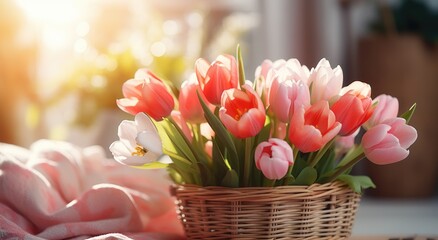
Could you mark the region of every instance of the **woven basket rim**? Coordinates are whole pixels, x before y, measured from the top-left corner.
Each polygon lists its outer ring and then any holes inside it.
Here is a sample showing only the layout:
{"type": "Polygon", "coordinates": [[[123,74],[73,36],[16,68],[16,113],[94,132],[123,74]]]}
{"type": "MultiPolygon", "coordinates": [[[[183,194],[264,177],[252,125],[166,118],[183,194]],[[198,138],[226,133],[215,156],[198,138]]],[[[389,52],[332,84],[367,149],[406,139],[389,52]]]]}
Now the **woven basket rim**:
{"type": "Polygon", "coordinates": [[[339,181],[332,181],[334,182],[324,183],[325,184],[316,183],[309,185],[288,185],[284,186],[266,187],[238,187],[232,188],[234,187],[214,186],[201,186],[193,184],[173,184],[172,183],[171,188],[176,190],[179,189],[197,189],[210,190],[214,190],[216,191],[221,189],[226,190],[233,191],[245,191],[262,190],[273,189],[271,190],[278,189],[303,189],[312,190],[320,188],[344,187],[349,188],[349,187],[346,183],[339,181]]]}

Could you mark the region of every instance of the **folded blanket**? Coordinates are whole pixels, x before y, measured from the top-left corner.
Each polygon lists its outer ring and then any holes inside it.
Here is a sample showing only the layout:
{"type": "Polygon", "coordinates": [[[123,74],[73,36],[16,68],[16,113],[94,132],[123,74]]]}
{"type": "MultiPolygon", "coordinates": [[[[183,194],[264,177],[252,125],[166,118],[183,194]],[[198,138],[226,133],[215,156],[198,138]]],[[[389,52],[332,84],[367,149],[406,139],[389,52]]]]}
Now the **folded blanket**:
{"type": "Polygon", "coordinates": [[[32,145],[29,150],[6,144],[0,144],[0,239],[180,239],[184,236],[182,227],[175,212],[174,200],[169,193],[170,181],[167,177],[165,170],[149,170],[137,169],[122,165],[111,159],[106,158],[101,147],[95,146],[82,149],[65,142],[41,140],[32,145]]]}

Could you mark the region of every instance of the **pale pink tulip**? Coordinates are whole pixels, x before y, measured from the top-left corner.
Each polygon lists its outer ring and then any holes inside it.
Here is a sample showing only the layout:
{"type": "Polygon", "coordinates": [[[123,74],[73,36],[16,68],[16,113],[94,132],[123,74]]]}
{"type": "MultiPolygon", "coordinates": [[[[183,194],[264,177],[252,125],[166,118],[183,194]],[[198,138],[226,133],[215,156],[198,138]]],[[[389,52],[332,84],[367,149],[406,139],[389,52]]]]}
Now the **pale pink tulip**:
{"type": "Polygon", "coordinates": [[[234,57],[230,55],[221,55],[216,58],[216,60],[210,64],[205,60],[201,58],[196,61],[195,66],[195,70],[198,81],[205,96],[207,100],[211,103],[215,105],[220,105],[221,101],[221,97],[223,92],[228,89],[237,88],[239,83],[238,74],[237,63],[234,57]]]}
{"type": "Polygon", "coordinates": [[[347,93],[342,96],[335,102],[331,108],[336,117],[336,120],[342,124],[342,127],[338,135],[347,136],[353,133],[365,122],[370,118],[373,112],[372,100],[368,97],[358,96],[348,93],[347,93]]]}
{"type": "Polygon", "coordinates": [[[309,89],[307,85],[300,80],[296,81],[291,79],[286,79],[281,81],[277,78],[273,80],[270,92],[269,97],[270,95],[269,101],[271,110],[277,118],[279,120],[284,123],[288,123],[290,119],[294,113],[296,105],[297,107],[304,106],[306,109],[310,104],[310,98],[309,89]]]}
{"type": "Polygon", "coordinates": [[[388,95],[382,94],[375,98],[373,102],[376,106],[374,111],[371,117],[364,125],[365,128],[368,129],[389,119],[394,118],[398,116],[399,104],[398,99],[394,97],[388,95]]]}
{"type": "Polygon", "coordinates": [[[213,149],[213,142],[210,140],[209,140],[205,142],[204,149],[205,153],[210,157],[212,157],[213,149]]]}
{"type": "Polygon", "coordinates": [[[263,102],[268,103],[268,91],[270,88],[270,84],[268,85],[267,81],[267,77],[268,73],[271,69],[273,64],[271,60],[267,59],[263,61],[261,65],[256,68],[255,75],[255,89],[258,95],[262,98],[263,102]]]}
{"type": "Polygon", "coordinates": [[[241,87],[245,90],[233,89],[226,90],[222,96],[222,105],[219,111],[219,117],[225,126],[232,134],[238,138],[245,138],[254,136],[260,132],[264,125],[266,117],[264,106],[260,98],[250,86],[245,84],[241,87]]]}
{"type": "Polygon", "coordinates": [[[261,170],[265,177],[272,180],[277,179],[277,180],[283,178],[286,174],[289,168],[294,162],[292,149],[288,143],[283,140],[275,138],[272,138],[267,141],[261,143],[256,147],[255,152],[254,158],[255,158],[256,167],[261,170]]]}
{"type": "Polygon", "coordinates": [[[266,80],[268,72],[270,71],[273,66],[273,64],[271,60],[267,59],[263,61],[261,65],[256,68],[255,75],[255,79],[264,79],[266,80]]]}
{"type": "Polygon", "coordinates": [[[157,121],[161,120],[165,117],[169,116],[174,107],[174,102],[173,98],[162,81],[151,72],[145,69],[141,69],[136,72],[134,79],[127,80],[123,85],[123,94],[125,98],[119,99],[116,101],[119,108],[128,113],[135,115],[138,113],[143,112],[150,116],[157,121]]]}
{"type": "Polygon", "coordinates": [[[388,120],[369,129],[363,136],[361,145],[367,158],[373,163],[381,165],[394,163],[405,159],[409,154],[409,150],[406,150],[417,140],[417,132],[415,128],[406,124],[405,118],[394,118],[388,120]]]}
{"type": "Polygon", "coordinates": [[[192,132],[188,126],[185,120],[180,111],[174,110],[171,112],[171,116],[172,118],[182,131],[187,139],[191,142],[192,142],[193,137],[192,132]]]}
{"type": "Polygon", "coordinates": [[[205,97],[194,74],[192,74],[190,78],[182,83],[181,88],[179,95],[179,109],[181,113],[185,120],[186,120],[190,123],[199,124],[205,122],[204,112],[200,103],[197,93],[198,92],[203,100],[212,111],[214,110],[214,105],[210,104],[205,97]]]}
{"type": "Polygon", "coordinates": [[[214,131],[208,123],[203,123],[199,125],[201,126],[200,127],[201,135],[205,137],[206,139],[211,140],[215,136],[215,132],[214,131]]]}
{"type": "Polygon", "coordinates": [[[331,101],[334,97],[338,96],[342,87],[343,81],[343,73],[340,65],[333,69],[331,67],[329,62],[325,58],[321,59],[316,68],[312,69],[309,78],[308,85],[311,86],[311,103],[313,104],[322,100],[331,101]]]}
{"type": "Polygon", "coordinates": [[[279,59],[273,63],[269,60],[265,60],[262,65],[257,68],[256,73],[256,89],[258,94],[263,97],[263,100],[268,107],[269,103],[269,93],[274,79],[276,79],[280,82],[287,80],[301,81],[307,84],[309,76],[309,69],[305,66],[300,64],[300,62],[296,59],[290,59],[286,61],[283,59],[279,59]]]}
{"type": "Polygon", "coordinates": [[[336,118],[334,114],[330,109],[327,101],[320,101],[306,110],[302,106],[296,109],[290,123],[289,134],[289,141],[293,144],[302,152],[306,153],[318,150],[337,135],[340,130],[342,125],[336,121],[336,118]]]}
{"type": "Polygon", "coordinates": [[[370,97],[371,95],[371,87],[369,84],[359,81],[355,81],[353,82],[347,86],[341,89],[340,94],[341,96],[347,93],[349,93],[357,96],[370,97]]]}

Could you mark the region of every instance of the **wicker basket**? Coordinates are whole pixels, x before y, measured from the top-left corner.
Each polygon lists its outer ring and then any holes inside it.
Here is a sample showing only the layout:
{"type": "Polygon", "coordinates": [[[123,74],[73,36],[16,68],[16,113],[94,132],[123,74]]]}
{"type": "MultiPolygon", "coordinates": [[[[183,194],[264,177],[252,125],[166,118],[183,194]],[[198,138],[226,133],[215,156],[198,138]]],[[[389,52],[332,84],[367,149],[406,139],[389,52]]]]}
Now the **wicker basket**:
{"type": "Polygon", "coordinates": [[[360,195],[353,192],[340,182],[321,184],[315,184],[308,186],[289,186],[270,188],[257,187],[247,188],[201,187],[189,185],[174,186],[173,193],[177,197],[178,211],[186,232],[188,239],[344,239],[350,236],[355,215],[360,199],[360,195]]]}

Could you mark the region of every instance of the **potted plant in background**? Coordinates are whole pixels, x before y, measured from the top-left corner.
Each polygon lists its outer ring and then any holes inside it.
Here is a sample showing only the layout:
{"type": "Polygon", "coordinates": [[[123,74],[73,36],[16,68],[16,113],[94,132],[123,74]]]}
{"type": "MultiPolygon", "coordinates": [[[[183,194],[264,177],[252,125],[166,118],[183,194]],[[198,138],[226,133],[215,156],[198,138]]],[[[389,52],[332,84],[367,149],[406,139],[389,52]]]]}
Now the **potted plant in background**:
{"type": "Polygon", "coordinates": [[[243,62],[239,50],[236,58],[229,55],[220,55],[211,63],[203,59],[196,61],[194,74],[183,83],[177,96],[166,83],[147,69],[139,69],[133,78],[123,84],[124,98],[116,100],[121,110],[136,116],[134,121],[125,120],[119,125],[118,133],[120,140],[113,143],[110,147],[115,159],[121,163],[146,168],[166,167],[175,184],[172,190],[177,199],[179,213],[189,239],[222,238],[316,238],[321,239],[349,237],[362,190],[375,185],[367,176],[353,176],[349,174],[352,167],[364,157],[377,164],[387,164],[403,160],[409,153],[408,148],[417,138],[416,129],[408,125],[416,105],[398,117],[398,106],[392,104],[388,96],[379,96],[373,101],[371,97],[371,86],[362,82],[355,82],[342,88],[343,80],[342,70],[339,66],[333,69],[327,60],[322,59],[315,68],[310,70],[296,59],[271,61],[266,59],[256,71],[254,82],[247,81],[244,75],[243,62]],[[356,136],[362,138],[357,145],[354,141],[356,136]],[[365,129],[363,134],[358,134],[361,129],[365,129]]]}
{"type": "Polygon", "coordinates": [[[364,170],[379,187],[368,192],[371,196],[390,198],[419,198],[430,197],[437,194],[437,185],[438,163],[435,158],[437,151],[435,141],[438,130],[436,123],[438,119],[437,111],[432,111],[438,99],[436,93],[438,73],[437,69],[438,59],[437,43],[438,39],[438,27],[437,23],[438,15],[436,8],[428,7],[425,1],[402,0],[399,5],[380,5],[379,11],[380,17],[371,25],[372,29],[371,33],[361,38],[358,43],[358,56],[357,61],[358,77],[365,80],[373,86],[373,92],[377,95],[384,93],[389,93],[397,96],[401,109],[406,108],[414,101],[420,106],[416,111],[416,116],[412,122],[421,137],[412,149],[412,153],[406,161],[391,165],[379,167],[369,163],[364,164],[364,170]],[[418,177],[417,172],[421,172],[422,177],[418,177]]]}

